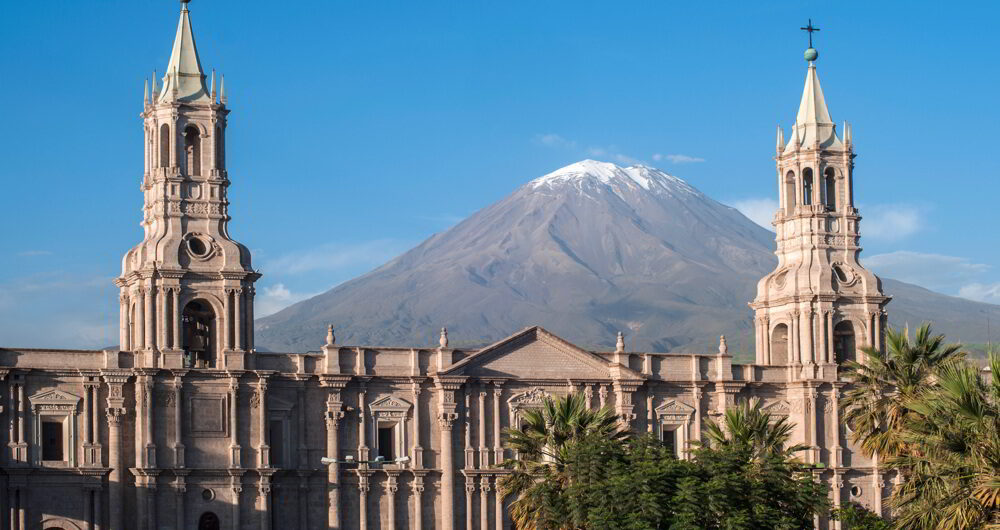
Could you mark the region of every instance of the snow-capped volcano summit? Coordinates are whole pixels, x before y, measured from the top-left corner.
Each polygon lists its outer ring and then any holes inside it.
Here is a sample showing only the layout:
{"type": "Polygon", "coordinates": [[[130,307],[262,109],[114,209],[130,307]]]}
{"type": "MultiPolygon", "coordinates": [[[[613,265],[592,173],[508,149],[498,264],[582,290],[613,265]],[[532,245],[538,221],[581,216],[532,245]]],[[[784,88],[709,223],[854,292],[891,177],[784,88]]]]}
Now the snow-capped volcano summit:
{"type": "Polygon", "coordinates": [[[569,184],[580,186],[596,183],[614,187],[623,185],[628,186],[636,185],[648,191],[678,191],[688,193],[700,193],[682,179],[668,174],[658,169],[642,165],[635,165],[627,167],[621,167],[611,163],[585,159],[559,169],[532,181],[528,184],[531,188],[550,187],[569,184]]]}

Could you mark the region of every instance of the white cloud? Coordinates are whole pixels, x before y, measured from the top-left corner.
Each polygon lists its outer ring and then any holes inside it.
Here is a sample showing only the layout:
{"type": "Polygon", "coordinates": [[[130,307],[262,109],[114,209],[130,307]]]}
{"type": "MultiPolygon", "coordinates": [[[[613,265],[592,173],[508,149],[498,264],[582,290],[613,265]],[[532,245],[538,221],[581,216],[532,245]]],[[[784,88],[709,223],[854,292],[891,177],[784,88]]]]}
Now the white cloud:
{"type": "Polygon", "coordinates": [[[922,221],[924,214],[918,206],[904,204],[883,204],[883,205],[864,206],[865,218],[861,225],[862,237],[883,240],[899,240],[919,232],[923,225],[922,221]]]}
{"type": "Polygon", "coordinates": [[[265,286],[258,295],[254,298],[254,308],[255,318],[268,316],[281,310],[293,304],[320,294],[315,292],[305,293],[294,293],[287,288],[282,283],[278,283],[271,286],[265,286]]]}
{"type": "Polygon", "coordinates": [[[759,225],[769,230],[773,230],[771,222],[775,213],[779,206],[778,200],[769,198],[749,198],[731,202],[733,206],[745,216],[759,225]]]}
{"type": "Polygon", "coordinates": [[[694,163],[706,162],[704,158],[697,157],[681,154],[666,154],[656,153],[651,156],[654,161],[660,161],[665,159],[675,164],[694,163]]]}
{"type": "Polygon", "coordinates": [[[264,269],[271,275],[293,275],[313,272],[338,271],[347,267],[372,267],[382,264],[405,250],[410,245],[396,240],[382,239],[355,244],[344,244],[328,243],[312,249],[290,253],[266,261],[264,269]]]}
{"type": "Polygon", "coordinates": [[[576,142],[565,138],[555,133],[550,133],[546,134],[535,134],[534,141],[539,144],[550,147],[569,148],[576,148],[576,142]]]}
{"type": "Polygon", "coordinates": [[[994,304],[1000,304],[1000,282],[990,284],[978,283],[972,283],[961,287],[958,294],[964,298],[994,304]]]}
{"type": "Polygon", "coordinates": [[[986,280],[982,277],[990,271],[991,265],[976,263],[967,258],[937,254],[908,251],[897,251],[889,253],[873,255],[862,260],[864,265],[880,275],[919,285],[940,292],[971,298],[968,294],[977,292],[975,287],[969,287],[986,280]],[[962,294],[963,287],[967,288],[966,294],[962,294]]]}

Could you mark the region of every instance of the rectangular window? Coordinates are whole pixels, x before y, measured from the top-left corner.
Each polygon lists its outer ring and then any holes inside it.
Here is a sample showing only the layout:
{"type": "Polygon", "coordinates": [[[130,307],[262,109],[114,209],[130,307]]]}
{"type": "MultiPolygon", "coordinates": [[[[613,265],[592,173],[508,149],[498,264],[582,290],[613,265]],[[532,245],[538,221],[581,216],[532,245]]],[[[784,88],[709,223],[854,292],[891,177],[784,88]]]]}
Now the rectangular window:
{"type": "Polygon", "coordinates": [[[63,425],[63,421],[42,421],[42,461],[64,461],[64,448],[63,425]]]}
{"type": "Polygon", "coordinates": [[[385,461],[392,461],[396,458],[395,453],[395,426],[379,426],[378,431],[378,456],[382,456],[385,461]]]}
{"type": "Polygon", "coordinates": [[[285,465],[285,432],[283,420],[271,420],[269,430],[270,463],[272,467],[281,467],[285,465]]]}

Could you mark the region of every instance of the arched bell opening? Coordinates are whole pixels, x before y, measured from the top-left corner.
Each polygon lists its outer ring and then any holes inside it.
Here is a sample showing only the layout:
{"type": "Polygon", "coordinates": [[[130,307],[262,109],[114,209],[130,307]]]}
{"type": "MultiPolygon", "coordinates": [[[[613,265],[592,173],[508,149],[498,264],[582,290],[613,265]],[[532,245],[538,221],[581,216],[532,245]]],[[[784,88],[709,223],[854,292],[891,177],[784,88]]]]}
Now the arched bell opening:
{"type": "Polygon", "coordinates": [[[782,323],[775,326],[771,331],[770,344],[771,365],[783,365],[788,364],[788,326],[782,323]]]}
{"type": "Polygon", "coordinates": [[[796,204],[795,175],[793,171],[787,171],[785,178],[785,214],[791,214],[794,210],[796,204]]]}
{"type": "Polygon", "coordinates": [[[846,320],[838,323],[834,328],[833,333],[833,339],[835,358],[838,364],[850,361],[857,361],[856,338],[854,327],[851,321],[846,320]]]}
{"type": "Polygon", "coordinates": [[[186,175],[193,176],[201,175],[201,142],[200,133],[197,127],[190,126],[185,129],[184,140],[185,152],[184,150],[186,175]]]}
{"type": "Polygon", "coordinates": [[[185,307],[182,313],[182,348],[184,352],[184,365],[188,368],[216,368],[218,346],[216,338],[216,317],[211,305],[203,300],[192,300],[185,307]]]}
{"type": "Polygon", "coordinates": [[[837,207],[837,198],[835,170],[832,168],[827,168],[825,171],[825,175],[824,179],[825,183],[825,195],[827,208],[832,211],[836,211],[837,207]]]}
{"type": "Polygon", "coordinates": [[[803,171],[803,190],[802,205],[809,205],[813,204],[813,173],[811,168],[805,168],[803,171]]]}

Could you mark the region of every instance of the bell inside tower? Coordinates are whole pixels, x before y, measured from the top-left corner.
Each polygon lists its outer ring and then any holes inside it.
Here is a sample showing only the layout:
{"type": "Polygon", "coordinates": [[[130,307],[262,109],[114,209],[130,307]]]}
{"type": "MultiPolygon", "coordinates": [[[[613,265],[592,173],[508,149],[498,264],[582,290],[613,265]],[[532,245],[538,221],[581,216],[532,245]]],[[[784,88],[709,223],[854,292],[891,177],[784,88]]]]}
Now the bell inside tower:
{"type": "Polygon", "coordinates": [[[183,312],[181,321],[183,328],[182,333],[183,341],[182,346],[184,353],[184,368],[214,368],[216,364],[215,353],[216,347],[213,337],[215,336],[216,320],[214,312],[209,304],[199,300],[195,300],[188,303],[183,312]]]}
{"type": "Polygon", "coordinates": [[[201,148],[200,133],[196,127],[188,127],[185,131],[184,139],[185,149],[185,166],[186,174],[190,176],[194,175],[196,176],[201,174],[201,148]]]}

